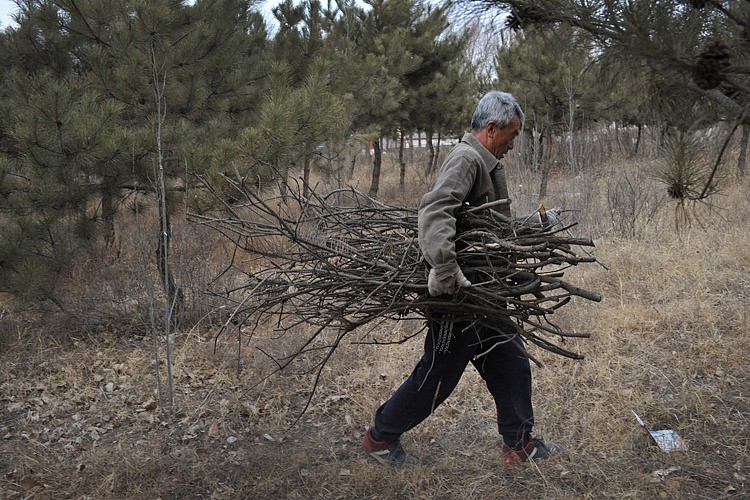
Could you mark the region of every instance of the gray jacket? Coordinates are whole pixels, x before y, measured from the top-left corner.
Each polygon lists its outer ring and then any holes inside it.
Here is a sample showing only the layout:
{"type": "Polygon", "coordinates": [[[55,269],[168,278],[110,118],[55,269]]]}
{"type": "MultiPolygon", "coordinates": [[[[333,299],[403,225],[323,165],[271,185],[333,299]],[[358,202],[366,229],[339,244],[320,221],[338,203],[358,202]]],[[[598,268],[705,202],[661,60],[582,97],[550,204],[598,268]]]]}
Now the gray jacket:
{"type": "MultiPolygon", "coordinates": [[[[457,258],[454,240],[456,235],[456,211],[465,203],[476,206],[508,197],[508,193],[504,167],[471,133],[465,133],[461,140],[450,152],[442,164],[432,188],[422,199],[419,206],[418,223],[420,248],[425,259],[431,267],[437,267],[454,262],[457,258]]],[[[502,204],[493,209],[507,216],[511,216],[509,204],[502,204]]]]}

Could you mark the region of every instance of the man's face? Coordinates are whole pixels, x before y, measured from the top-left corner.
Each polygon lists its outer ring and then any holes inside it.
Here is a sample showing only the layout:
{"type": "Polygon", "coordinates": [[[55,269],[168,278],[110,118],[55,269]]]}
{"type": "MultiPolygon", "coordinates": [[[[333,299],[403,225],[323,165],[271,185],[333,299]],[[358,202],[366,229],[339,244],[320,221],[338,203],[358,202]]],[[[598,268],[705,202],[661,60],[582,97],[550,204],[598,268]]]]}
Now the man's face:
{"type": "Polygon", "coordinates": [[[499,160],[503,158],[507,152],[513,148],[514,139],[520,134],[520,118],[516,115],[508,126],[500,129],[495,122],[489,122],[487,129],[487,138],[488,144],[487,149],[499,160]]]}

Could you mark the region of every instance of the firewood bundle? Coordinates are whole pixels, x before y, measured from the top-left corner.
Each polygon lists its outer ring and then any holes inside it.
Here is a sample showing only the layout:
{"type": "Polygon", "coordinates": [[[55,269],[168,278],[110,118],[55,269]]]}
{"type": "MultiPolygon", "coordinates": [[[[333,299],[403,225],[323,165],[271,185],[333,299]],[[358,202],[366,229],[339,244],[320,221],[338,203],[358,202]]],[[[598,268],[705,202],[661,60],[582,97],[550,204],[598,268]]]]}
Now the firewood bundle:
{"type": "Polygon", "coordinates": [[[289,192],[284,197],[269,200],[247,191],[245,203],[226,205],[225,217],[192,216],[193,220],[219,230],[244,251],[264,258],[247,271],[248,280],[231,295],[234,322],[247,326],[274,324],[282,332],[300,331],[299,325],[312,326],[308,347],[313,345],[318,336],[328,331],[326,345],[331,352],[348,332],[389,319],[449,317],[454,321],[486,326],[509,339],[516,334],[551,352],[576,359],[582,356],[561,346],[566,337],[585,337],[589,334],[567,332],[550,321],[550,316],[576,296],[599,302],[600,296],[572,285],[563,278],[568,267],[597,260],[582,248],[594,246],[591,240],[572,236],[568,226],[510,219],[494,210],[492,204],[482,207],[464,207],[457,216],[459,236],[456,242],[459,264],[473,284],[469,288],[460,288],[453,297],[431,297],[427,292],[427,270],[418,245],[417,210],[383,204],[355,190],[339,190],[324,196],[289,192]]]}

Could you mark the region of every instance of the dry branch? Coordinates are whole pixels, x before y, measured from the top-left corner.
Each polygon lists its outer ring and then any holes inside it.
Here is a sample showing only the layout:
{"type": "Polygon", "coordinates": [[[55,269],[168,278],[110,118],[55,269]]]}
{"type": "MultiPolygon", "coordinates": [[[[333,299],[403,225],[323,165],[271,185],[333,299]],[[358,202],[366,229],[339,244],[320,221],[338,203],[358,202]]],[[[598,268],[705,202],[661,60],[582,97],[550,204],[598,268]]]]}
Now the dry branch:
{"type": "Polygon", "coordinates": [[[577,247],[593,247],[592,240],[571,236],[570,226],[556,227],[513,220],[493,210],[493,204],[461,210],[457,218],[460,237],[456,242],[459,264],[474,285],[458,291],[451,300],[428,296],[426,268],[417,241],[417,210],[383,204],[353,189],[335,191],[323,197],[313,192],[308,198],[290,189],[284,198],[266,199],[234,183],[244,202],[225,206],[225,217],[191,216],[193,221],[211,226],[233,240],[244,251],[266,257],[263,265],[249,274],[248,282],[234,292],[233,322],[245,325],[274,324],[281,332],[300,331],[299,325],[313,326],[301,349],[277,362],[281,369],[295,357],[322,349],[326,361],[344,335],[362,326],[388,319],[450,317],[453,321],[474,323],[495,330],[509,340],[507,332],[499,330],[499,325],[513,325],[515,334],[550,352],[573,358],[582,357],[560,346],[567,337],[587,337],[587,334],[567,332],[551,322],[549,316],[576,296],[599,302],[600,295],[577,287],[563,280],[566,269],[577,264],[597,261],[587,252],[577,253],[577,247]]]}

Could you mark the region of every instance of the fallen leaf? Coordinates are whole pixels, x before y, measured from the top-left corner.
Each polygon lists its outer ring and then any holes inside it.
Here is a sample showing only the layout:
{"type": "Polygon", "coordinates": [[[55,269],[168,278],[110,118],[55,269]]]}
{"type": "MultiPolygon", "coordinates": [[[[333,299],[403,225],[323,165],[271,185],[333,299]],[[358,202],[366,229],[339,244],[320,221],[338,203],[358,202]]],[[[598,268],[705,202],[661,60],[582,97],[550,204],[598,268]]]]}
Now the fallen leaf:
{"type": "Polygon", "coordinates": [[[348,399],[350,395],[344,394],[341,395],[332,395],[327,398],[328,401],[331,401],[336,402],[344,399],[348,399]]]}
{"type": "Polygon", "coordinates": [[[214,420],[211,425],[208,433],[209,437],[218,437],[219,435],[219,428],[218,421],[214,420]]]}
{"type": "Polygon", "coordinates": [[[32,476],[26,476],[20,480],[20,484],[26,491],[31,490],[36,488],[43,487],[42,483],[41,483],[32,476]]]}
{"type": "Polygon", "coordinates": [[[651,474],[653,477],[651,481],[656,482],[663,480],[667,476],[674,472],[675,472],[681,469],[677,466],[673,466],[666,469],[662,469],[656,470],[651,474]]]}

